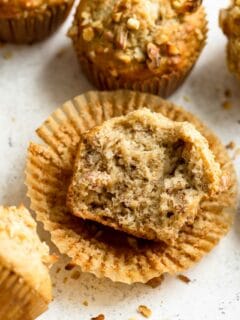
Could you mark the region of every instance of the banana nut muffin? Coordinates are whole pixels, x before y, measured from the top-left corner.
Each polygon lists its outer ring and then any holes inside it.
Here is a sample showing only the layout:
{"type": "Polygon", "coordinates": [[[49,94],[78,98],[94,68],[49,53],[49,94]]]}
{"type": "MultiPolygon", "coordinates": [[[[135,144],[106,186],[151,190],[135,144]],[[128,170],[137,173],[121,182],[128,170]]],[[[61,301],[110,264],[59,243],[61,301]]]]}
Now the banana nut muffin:
{"type": "Polygon", "coordinates": [[[36,228],[36,224],[27,209],[22,206],[18,208],[14,207],[5,208],[0,206],[0,306],[0,318],[6,320],[18,319],[20,320],[24,319],[29,320],[33,319],[46,310],[48,305],[52,298],[49,270],[47,266],[51,261],[48,248],[45,244],[41,242],[37,234],[36,228]]]}
{"type": "Polygon", "coordinates": [[[174,241],[185,222],[192,223],[199,209],[199,205],[204,196],[218,192],[221,173],[220,168],[208,146],[206,139],[196,130],[192,124],[185,122],[174,122],[161,115],[144,108],[124,116],[109,120],[91,130],[82,137],[76,161],[74,173],[68,194],[68,205],[73,214],[82,218],[96,221],[139,237],[170,242],[174,241]]]}
{"type": "Polygon", "coordinates": [[[68,34],[72,39],[80,64],[90,79],[101,89],[108,89],[125,88],[155,93],[165,96],[169,95],[179,86],[190,71],[197,59],[205,43],[206,35],[206,20],[204,10],[200,1],[183,0],[179,1],[171,0],[82,0],[77,10],[74,22],[68,34]]]}
{"type": "Polygon", "coordinates": [[[42,40],[56,30],[59,25],[65,20],[72,6],[74,0],[0,0],[0,40],[3,41],[17,43],[31,43],[42,40]]]}
{"type": "Polygon", "coordinates": [[[234,0],[228,8],[220,11],[219,21],[222,29],[224,33],[228,38],[227,53],[227,60],[228,66],[230,71],[235,74],[240,78],[240,58],[239,60],[240,54],[240,0],[234,0]]]}

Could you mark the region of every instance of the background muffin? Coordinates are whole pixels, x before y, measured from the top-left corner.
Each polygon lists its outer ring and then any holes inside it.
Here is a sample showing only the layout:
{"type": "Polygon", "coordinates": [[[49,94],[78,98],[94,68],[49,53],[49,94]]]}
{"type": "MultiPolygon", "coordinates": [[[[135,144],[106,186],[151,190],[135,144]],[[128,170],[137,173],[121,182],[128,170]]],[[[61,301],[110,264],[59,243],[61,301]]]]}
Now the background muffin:
{"type": "Polygon", "coordinates": [[[57,29],[57,28],[66,18],[72,6],[74,0],[0,0],[0,40],[3,41],[17,43],[32,43],[44,39],[57,29]]]}
{"type": "Polygon", "coordinates": [[[36,231],[36,224],[27,209],[22,206],[18,208],[14,207],[5,208],[0,206],[0,306],[0,319],[12,320],[33,319],[46,310],[48,305],[52,298],[51,287],[51,282],[47,265],[50,261],[49,251],[47,246],[40,241],[36,231]]]}
{"type": "Polygon", "coordinates": [[[220,25],[224,33],[228,37],[227,52],[227,60],[228,66],[230,71],[235,74],[240,78],[240,22],[240,0],[234,0],[229,8],[221,10],[219,19],[220,25]]]}
{"type": "Polygon", "coordinates": [[[204,45],[206,36],[206,22],[204,10],[200,5],[200,1],[141,0],[111,1],[83,0],[78,7],[73,25],[69,32],[82,67],[90,79],[101,89],[129,88],[142,91],[148,91],[166,96],[173,92],[182,82],[195,63],[204,45]]]}

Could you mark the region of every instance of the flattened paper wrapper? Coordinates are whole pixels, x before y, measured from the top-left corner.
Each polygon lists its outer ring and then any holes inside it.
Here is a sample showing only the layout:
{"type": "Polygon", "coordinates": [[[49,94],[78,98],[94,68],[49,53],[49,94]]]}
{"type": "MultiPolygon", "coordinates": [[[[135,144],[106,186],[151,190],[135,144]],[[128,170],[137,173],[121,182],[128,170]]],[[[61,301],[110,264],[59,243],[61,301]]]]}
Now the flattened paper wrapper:
{"type": "Polygon", "coordinates": [[[184,271],[197,262],[214,247],[230,228],[236,208],[236,179],[233,165],[225,149],[216,136],[191,114],[158,97],[149,94],[120,90],[113,92],[91,92],[81,95],[66,103],[55,111],[43,124],[37,131],[38,136],[43,140],[43,144],[31,143],[28,150],[26,174],[26,183],[31,201],[31,207],[36,213],[37,219],[43,223],[45,229],[50,232],[53,243],[57,246],[61,253],[66,254],[71,258],[73,263],[81,267],[82,271],[92,273],[99,277],[107,277],[113,280],[130,284],[136,282],[146,282],[165,273],[174,274],[184,271]],[[74,160],[82,133],[112,117],[123,115],[142,107],[147,107],[153,111],[158,112],[175,121],[189,121],[197,128],[208,141],[210,147],[221,167],[223,174],[222,190],[218,195],[202,202],[193,225],[185,225],[181,231],[177,240],[173,245],[168,245],[135,238],[93,222],[74,217],[66,207],[66,194],[73,171],[74,160]]]}

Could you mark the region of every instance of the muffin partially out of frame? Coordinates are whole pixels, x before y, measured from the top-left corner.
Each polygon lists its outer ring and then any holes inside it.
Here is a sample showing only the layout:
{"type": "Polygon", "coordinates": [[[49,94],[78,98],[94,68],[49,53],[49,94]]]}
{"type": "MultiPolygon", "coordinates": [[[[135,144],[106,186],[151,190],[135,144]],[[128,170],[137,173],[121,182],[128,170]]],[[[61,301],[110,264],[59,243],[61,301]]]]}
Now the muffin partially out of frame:
{"type": "Polygon", "coordinates": [[[174,122],[158,113],[154,113],[147,109],[142,109],[132,112],[125,116],[113,118],[94,128],[82,136],[76,160],[73,178],[68,193],[68,206],[75,215],[85,219],[89,219],[142,238],[172,242],[177,238],[180,230],[186,222],[192,223],[199,209],[199,204],[203,198],[219,191],[221,171],[212,154],[204,137],[189,122],[174,122]]]}
{"type": "Polygon", "coordinates": [[[165,273],[174,274],[184,271],[198,261],[211,250],[228,231],[232,223],[234,214],[236,210],[236,192],[237,186],[234,168],[225,148],[214,134],[196,118],[184,110],[158,97],[148,94],[129,91],[117,91],[113,92],[89,92],[67,102],[50,116],[37,131],[39,136],[46,144],[31,143],[28,151],[26,173],[26,181],[32,209],[36,212],[37,219],[43,223],[46,230],[50,231],[52,240],[62,253],[66,254],[72,259],[72,263],[80,266],[83,272],[90,272],[99,277],[107,277],[113,280],[130,284],[136,282],[146,282],[165,273]],[[164,116],[173,121],[180,122],[189,122],[197,129],[206,140],[221,170],[221,187],[219,192],[211,194],[201,201],[194,221],[186,222],[179,232],[175,242],[169,243],[138,238],[99,223],[74,216],[66,205],[68,189],[72,179],[76,155],[84,133],[92,128],[103,124],[106,120],[125,115],[135,110],[145,108],[145,107],[164,116]]]}
{"type": "Polygon", "coordinates": [[[74,0],[0,0],[0,41],[15,43],[26,43],[30,44],[42,40],[55,31],[66,18],[73,4],[74,0]]]}
{"type": "Polygon", "coordinates": [[[126,0],[114,1],[82,0],[78,7],[73,25],[68,34],[72,39],[80,64],[90,79],[99,89],[115,89],[122,88],[154,93],[163,96],[168,96],[181,84],[190,71],[197,60],[205,42],[207,30],[207,23],[201,1],[189,0],[178,1],[174,0],[126,0]]]}
{"type": "Polygon", "coordinates": [[[230,6],[226,9],[220,10],[219,22],[222,29],[224,33],[228,38],[227,51],[227,61],[229,70],[240,78],[240,22],[240,0],[234,0],[230,6]]]}
{"type": "Polygon", "coordinates": [[[41,242],[37,234],[35,222],[26,208],[20,206],[19,208],[13,207],[0,207],[0,306],[0,318],[6,320],[21,320],[23,319],[30,320],[34,319],[47,309],[48,305],[52,299],[51,286],[51,282],[49,272],[47,265],[51,262],[48,247],[41,242]]]}

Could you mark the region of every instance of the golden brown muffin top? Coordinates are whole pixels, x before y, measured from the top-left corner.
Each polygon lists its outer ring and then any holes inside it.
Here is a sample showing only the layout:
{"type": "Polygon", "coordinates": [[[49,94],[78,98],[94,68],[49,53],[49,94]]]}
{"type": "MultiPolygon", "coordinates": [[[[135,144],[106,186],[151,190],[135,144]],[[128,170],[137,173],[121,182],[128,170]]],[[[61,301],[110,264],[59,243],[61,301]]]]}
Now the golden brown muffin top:
{"type": "Polygon", "coordinates": [[[220,15],[220,25],[223,31],[228,37],[233,36],[240,36],[240,0],[234,0],[228,8],[226,9],[221,10],[220,15]]]}
{"type": "Polygon", "coordinates": [[[23,14],[26,12],[38,11],[42,11],[46,9],[49,5],[53,5],[66,2],[69,2],[69,0],[0,0],[0,17],[10,18],[16,15],[23,14]]]}
{"type": "Polygon", "coordinates": [[[203,8],[199,8],[201,1],[150,0],[82,0],[78,8],[73,26],[69,33],[73,40],[78,53],[99,66],[109,70],[112,75],[117,76],[119,72],[123,75],[126,71],[129,77],[129,67],[135,76],[144,69],[145,75],[149,72],[156,74],[166,73],[170,72],[174,69],[182,69],[199,49],[199,43],[204,39],[205,23],[203,8]]]}

